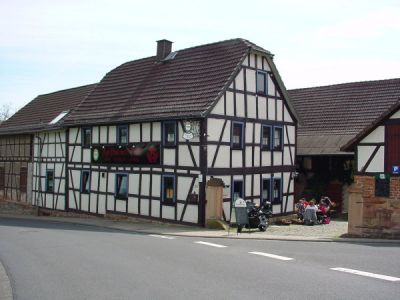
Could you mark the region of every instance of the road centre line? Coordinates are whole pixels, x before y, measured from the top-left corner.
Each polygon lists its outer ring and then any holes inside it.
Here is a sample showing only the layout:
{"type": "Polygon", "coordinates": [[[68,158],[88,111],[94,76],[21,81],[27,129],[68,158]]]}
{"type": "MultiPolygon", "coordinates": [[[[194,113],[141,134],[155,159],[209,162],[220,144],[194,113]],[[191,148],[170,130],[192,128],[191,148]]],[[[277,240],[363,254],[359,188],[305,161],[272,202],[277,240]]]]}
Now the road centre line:
{"type": "Polygon", "coordinates": [[[281,256],[273,254],[261,252],[257,252],[255,251],[253,252],[247,252],[250,254],[258,255],[267,257],[271,258],[285,261],[294,260],[293,258],[281,256]]]}
{"type": "Polygon", "coordinates": [[[218,244],[210,243],[201,241],[197,241],[194,243],[205,245],[214,247],[219,248],[224,248],[228,246],[218,244]]]}
{"type": "Polygon", "coordinates": [[[169,239],[171,240],[176,238],[174,237],[161,235],[155,234],[149,234],[149,236],[159,238],[165,239],[169,239]]]}
{"type": "Polygon", "coordinates": [[[337,268],[330,268],[331,270],[344,272],[362,276],[370,277],[384,280],[389,281],[395,282],[400,281],[400,278],[384,275],[367,272],[363,271],[345,268],[339,267],[335,267],[337,268]]]}

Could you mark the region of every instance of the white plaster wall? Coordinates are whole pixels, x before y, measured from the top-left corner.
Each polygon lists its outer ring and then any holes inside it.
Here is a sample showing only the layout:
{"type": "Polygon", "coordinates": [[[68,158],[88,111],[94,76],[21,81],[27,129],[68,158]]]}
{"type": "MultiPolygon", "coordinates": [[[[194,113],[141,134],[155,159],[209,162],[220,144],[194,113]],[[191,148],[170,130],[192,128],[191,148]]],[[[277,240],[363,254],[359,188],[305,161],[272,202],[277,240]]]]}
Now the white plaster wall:
{"type": "Polygon", "coordinates": [[[245,142],[248,143],[252,143],[253,139],[253,128],[254,124],[250,122],[247,122],[245,128],[245,142]]]}
{"type": "Polygon", "coordinates": [[[260,187],[261,175],[259,174],[254,174],[254,178],[253,193],[254,196],[259,196],[260,194],[260,187]]]}
{"type": "Polygon", "coordinates": [[[224,102],[223,95],[217,102],[217,103],[214,107],[211,112],[211,114],[224,115],[224,102]]]}
{"type": "Polygon", "coordinates": [[[129,129],[129,141],[133,143],[141,142],[140,141],[140,124],[138,123],[136,124],[130,124],[129,129]]]}
{"type": "Polygon", "coordinates": [[[170,219],[174,220],[175,218],[175,208],[171,206],[164,206],[166,205],[162,206],[162,217],[166,219],[170,219]]]}
{"type": "Polygon", "coordinates": [[[360,171],[362,170],[369,158],[372,154],[375,148],[375,146],[362,146],[358,145],[357,150],[357,170],[360,171]]]}
{"type": "Polygon", "coordinates": [[[385,127],[383,126],[379,126],[368,135],[363,139],[362,139],[360,143],[384,143],[385,135],[385,127]]]}
{"type": "Polygon", "coordinates": [[[244,99],[244,95],[239,93],[236,93],[236,116],[241,117],[245,117],[245,108],[244,99]]]}
{"type": "Polygon", "coordinates": [[[260,165],[260,147],[255,147],[254,150],[254,166],[259,167],[260,165]]]}
{"type": "Polygon", "coordinates": [[[241,69],[238,74],[235,78],[235,86],[236,90],[240,90],[243,91],[244,89],[244,82],[243,69],[241,69]]]}
{"type": "Polygon", "coordinates": [[[191,204],[187,205],[186,211],[184,216],[183,221],[187,222],[196,223],[198,222],[198,206],[196,205],[189,205],[191,204]]]}
{"type": "Polygon", "coordinates": [[[115,126],[109,126],[109,141],[107,142],[112,143],[116,143],[116,133],[117,127],[115,126]]]}
{"type": "MultiPolygon", "coordinates": [[[[230,146],[220,146],[217,158],[216,157],[215,167],[220,168],[229,167],[230,153],[230,146]]],[[[212,160],[212,158],[211,161],[209,161],[211,167],[212,160]]],[[[235,152],[240,152],[241,151],[237,151],[235,152]]],[[[208,147],[210,147],[209,145],[208,147]]],[[[234,152],[236,151],[232,151],[234,152]]]]}
{"type": "Polygon", "coordinates": [[[141,215],[148,216],[149,216],[149,200],[147,199],[141,199],[141,215]]]}
{"type": "MultiPolygon", "coordinates": [[[[218,119],[208,118],[208,125],[207,123],[208,130],[207,135],[208,133],[208,138],[207,136],[208,141],[219,141],[219,139],[225,120],[221,119],[218,119]]],[[[230,130],[226,124],[225,130],[230,130]]]]}
{"type": "Polygon", "coordinates": [[[269,74],[267,75],[268,81],[268,94],[274,96],[275,96],[275,86],[269,74]]]}
{"type": "Polygon", "coordinates": [[[179,177],[178,175],[177,180],[177,200],[181,200],[185,201],[187,196],[188,195],[190,186],[191,186],[192,178],[188,177],[179,177]]]}
{"type": "Polygon", "coordinates": [[[245,185],[245,196],[251,196],[252,190],[251,188],[253,187],[251,185],[252,175],[246,175],[245,178],[244,187],[245,185]]]}
{"type": "Polygon", "coordinates": [[[256,97],[254,96],[248,95],[247,98],[247,113],[248,113],[247,117],[252,118],[256,118],[257,116],[257,110],[256,97]]]}
{"type": "Polygon", "coordinates": [[[142,174],[141,191],[141,195],[145,196],[149,196],[150,177],[152,175],[146,174],[142,174]]]}
{"type": "Polygon", "coordinates": [[[69,143],[73,143],[77,142],[77,143],[81,141],[80,128],[70,128],[69,131],[69,143]]]}
{"type": "Polygon", "coordinates": [[[282,100],[277,100],[276,106],[277,112],[277,120],[279,121],[283,121],[283,115],[282,106],[283,108],[282,100]]]}
{"type": "Polygon", "coordinates": [[[254,70],[252,70],[246,69],[246,87],[248,92],[256,93],[256,74],[254,70]]]}
{"type": "Polygon", "coordinates": [[[367,172],[384,172],[384,155],[385,151],[384,147],[380,147],[374,158],[371,162],[366,171],[367,172]]]}
{"type": "Polygon", "coordinates": [[[275,104],[275,100],[273,99],[268,99],[268,119],[271,120],[275,120],[275,108],[276,110],[275,104]]]}
{"type": "Polygon", "coordinates": [[[151,216],[156,217],[160,217],[160,201],[156,200],[152,200],[151,216]]]}
{"type": "Polygon", "coordinates": [[[282,165],[283,153],[280,151],[275,151],[273,152],[274,160],[274,166],[277,166],[282,165]]]}
{"type": "Polygon", "coordinates": [[[161,140],[161,123],[159,122],[153,122],[153,141],[156,142],[160,142],[161,140]]]}
{"type": "Polygon", "coordinates": [[[246,149],[246,167],[252,167],[252,147],[250,146],[248,146],[244,149],[246,149]]]}
{"type": "Polygon", "coordinates": [[[107,136],[107,126],[101,126],[100,129],[100,142],[101,144],[105,144],[108,143],[107,136]]]}
{"type": "Polygon", "coordinates": [[[261,153],[262,159],[262,166],[271,166],[271,152],[269,151],[262,151],[262,155],[261,153]]]}
{"type": "MultiPolygon", "coordinates": [[[[239,168],[243,167],[242,150],[232,150],[232,167],[235,168],[239,168]]],[[[228,165],[229,167],[229,164],[228,165]]]]}
{"type": "Polygon", "coordinates": [[[264,97],[259,96],[257,97],[258,105],[258,115],[259,119],[266,120],[267,118],[267,99],[264,97]]]}
{"type": "Polygon", "coordinates": [[[289,112],[285,104],[284,109],[284,121],[287,122],[293,122],[293,121],[292,117],[291,117],[289,112]]]}
{"type": "Polygon", "coordinates": [[[153,174],[152,177],[152,196],[155,197],[160,197],[161,185],[161,175],[153,174]]]}
{"type": "Polygon", "coordinates": [[[168,165],[173,166],[176,164],[175,159],[175,149],[171,149],[165,148],[163,150],[163,159],[164,165],[168,165]]]}
{"type": "Polygon", "coordinates": [[[229,91],[227,91],[226,94],[226,115],[230,116],[234,116],[234,100],[233,93],[229,91]]]}
{"type": "Polygon", "coordinates": [[[105,195],[99,195],[98,208],[98,213],[101,214],[105,214],[105,199],[106,199],[105,195]]]}
{"type": "Polygon", "coordinates": [[[143,123],[142,126],[142,141],[145,142],[150,142],[150,123],[143,123]]]}
{"type": "Polygon", "coordinates": [[[138,214],[138,198],[136,197],[129,197],[128,200],[128,213],[134,214],[138,214]]]}
{"type": "Polygon", "coordinates": [[[391,116],[390,119],[400,119],[400,110],[399,110],[391,116]]]}

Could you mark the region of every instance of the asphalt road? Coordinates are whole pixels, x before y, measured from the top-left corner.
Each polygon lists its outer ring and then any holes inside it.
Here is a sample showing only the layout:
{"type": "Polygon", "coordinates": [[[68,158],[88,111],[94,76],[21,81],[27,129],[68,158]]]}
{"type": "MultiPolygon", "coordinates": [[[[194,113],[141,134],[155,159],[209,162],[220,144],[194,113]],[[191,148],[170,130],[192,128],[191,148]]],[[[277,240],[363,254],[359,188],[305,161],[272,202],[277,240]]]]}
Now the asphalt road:
{"type": "Polygon", "coordinates": [[[363,244],[323,242],[302,242],[213,239],[182,237],[171,238],[115,231],[102,228],[37,220],[0,219],[0,258],[9,273],[15,298],[19,300],[28,299],[181,299],[244,299],[400,299],[400,244],[363,244]],[[331,268],[347,268],[350,273],[331,268]],[[354,274],[357,270],[369,273],[354,274]]]}

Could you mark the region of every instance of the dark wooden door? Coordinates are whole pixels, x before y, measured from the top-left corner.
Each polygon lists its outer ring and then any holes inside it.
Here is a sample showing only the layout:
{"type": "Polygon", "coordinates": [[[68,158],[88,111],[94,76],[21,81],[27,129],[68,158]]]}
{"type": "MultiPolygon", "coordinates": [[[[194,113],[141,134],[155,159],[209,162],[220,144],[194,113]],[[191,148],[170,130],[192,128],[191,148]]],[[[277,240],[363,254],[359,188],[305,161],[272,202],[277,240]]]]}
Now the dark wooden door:
{"type": "Polygon", "coordinates": [[[385,142],[386,140],[385,147],[386,145],[385,154],[385,172],[392,173],[392,166],[396,165],[400,165],[400,124],[387,124],[385,130],[385,142]]]}

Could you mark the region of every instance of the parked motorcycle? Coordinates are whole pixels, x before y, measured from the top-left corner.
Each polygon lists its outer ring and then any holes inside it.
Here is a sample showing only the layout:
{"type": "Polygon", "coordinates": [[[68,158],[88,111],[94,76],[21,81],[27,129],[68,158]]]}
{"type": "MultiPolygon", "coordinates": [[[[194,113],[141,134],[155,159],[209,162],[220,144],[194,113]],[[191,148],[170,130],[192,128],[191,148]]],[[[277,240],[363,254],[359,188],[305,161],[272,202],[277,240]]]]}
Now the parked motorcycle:
{"type": "MultiPolygon", "coordinates": [[[[250,202],[246,202],[247,208],[247,212],[249,221],[249,225],[246,225],[246,228],[257,228],[262,232],[266,231],[266,230],[269,225],[269,219],[272,215],[272,207],[271,202],[267,201],[263,203],[258,207],[254,203],[250,202]]],[[[240,226],[240,228],[238,228],[238,232],[241,232],[243,226],[240,226]]]]}

